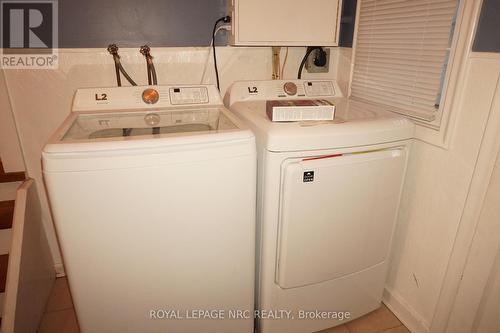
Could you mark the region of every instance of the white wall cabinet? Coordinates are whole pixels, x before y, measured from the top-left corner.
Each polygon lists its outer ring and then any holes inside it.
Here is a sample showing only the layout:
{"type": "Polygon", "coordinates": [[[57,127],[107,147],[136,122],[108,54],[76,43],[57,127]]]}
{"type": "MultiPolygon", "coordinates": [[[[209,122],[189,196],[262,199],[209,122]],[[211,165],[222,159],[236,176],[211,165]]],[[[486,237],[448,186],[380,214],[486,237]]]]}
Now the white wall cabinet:
{"type": "Polygon", "coordinates": [[[232,33],[231,44],[237,46],[338,46],[338,41],[342,0],[234,0],[230,0],[229,9],[232,19],[232,33]]]}

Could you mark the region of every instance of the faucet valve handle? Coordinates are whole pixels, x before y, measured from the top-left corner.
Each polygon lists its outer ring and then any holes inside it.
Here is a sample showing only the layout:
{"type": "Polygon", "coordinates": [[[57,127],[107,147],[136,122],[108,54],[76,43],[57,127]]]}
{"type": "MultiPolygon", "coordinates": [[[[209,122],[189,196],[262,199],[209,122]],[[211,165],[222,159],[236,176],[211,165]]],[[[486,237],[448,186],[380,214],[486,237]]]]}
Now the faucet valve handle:
{"type": "Polygon", "coordinates": [[[107,48],[108,52],[113,55],[118,55],[118,51],[119,49],[117,45],[115,44],[109,44],[107,48]]]}
{"type": "Polygon", "coordinates": [[[140,47],[140,53],[145,56],[147,57],[151,57],[150,52],[150,47],[147,45],[145,45],[140,47]]]}

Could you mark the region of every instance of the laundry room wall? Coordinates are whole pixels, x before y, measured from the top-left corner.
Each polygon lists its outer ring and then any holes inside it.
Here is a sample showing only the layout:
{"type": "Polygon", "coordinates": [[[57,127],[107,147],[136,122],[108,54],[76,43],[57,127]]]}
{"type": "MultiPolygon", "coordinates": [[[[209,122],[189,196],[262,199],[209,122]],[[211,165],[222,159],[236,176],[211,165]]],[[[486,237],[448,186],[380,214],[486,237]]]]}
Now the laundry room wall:
{"type": "Polygon", "coordinates": [[[5,172],[16,172],[25,170],[23,158],[21,149],[17,135],[16,127],[14,121],[11,106],[6,87],[5,77],[3,70],[0,70],[0,159],[5,172]]]}
{"type": "Polygon", "coordinates": [[[484,133],[492,107],[491,103],[497,93],[497,82],[499,75],[498,60],[490,60],[475,56],[470,58],[467,65],[466,80],[469,84],[464,89],[460,104],[454,112],[458,113],[458,118],[454,129],[449,148],[438,147],[415,139],[408,167],[408,171],[399,214],[398,227],[395,238],[391,268],[386,288],[385,299],[394,311],[414,333],[430,331],[440,298],[440,294],[446,283],[445,278],[458,230],[462,222],[462,218],[484,133]]]}
{"type": "Polygon", "coordinates": [[[447,139],[445,145],[439,146],[415,139],[409,163],[392,253],[392,262],[385,293],[384,300],[413,333],[434,332],[443,332],[456,291],[456,284],[460,281],[461,271],[452,255],[457,249],[459,231],[474,222],[475,215],[470,212],[470,206],[480,206],[479,197],[470,191],[473,177],[484,177],[477,173],[479,151],[485,146],[485,131],[493,114],[500,113],[500,106],[497,102],[500,95],[500,54],[471,52],[481,1],[477,0],[463,0],[464,11],[472,19],[463,21],[459,29],[460,38],[465,41],[465,47],[458,51],[465,55],[464,61],[453,66],[461,66],[459,80],[465,83],[454,97],[452,115],[455,119],[449,127],[441,130],[446,132],[447,139]]]}
{"type": "MultiPolygon", "coordinates": [[[[103,47],[98,49],[59,49],[59,68],[55,70],[4,70],[6,86],[0,88],[7,91],[17,126],[25,158],[28,175],[36,180],[41,202],[44,223],[58,273],[63,274],[62,261],[58,246],[43,182],[41,167],[41,150],[51,134],[70,112],[73,95],[77,88],[116,86],[113,59],[103,47]]],[[[185,84],[214,83],[215,77],[212,58],[208,47],[185,47],[181,48],[151,48],[157,70],[159,84],[185,84]]],[[[240,80],[271,79],[271,48],[265,47],[244,48],[240,47],[218,47],[217,52],[222,95],[233,81],[240,80]]],[[[337,78],[345,88],[349,77],[350,49],[331,48],[330,72],[311,75],[304,71],[304,78],[312,77],[321,78],[337,78]]],[[[145,61],[137,48],[120,49],[122,63],[131,76],[140,84],[146,84],[147,78],[145,61]]],[[[289,54],[284,73],[284,78],[295,78],[300,61],[306,51],[304,47],[289,48],[289,54]]],[[[283,56],[286,49],[282,49],[283,56]]]]}

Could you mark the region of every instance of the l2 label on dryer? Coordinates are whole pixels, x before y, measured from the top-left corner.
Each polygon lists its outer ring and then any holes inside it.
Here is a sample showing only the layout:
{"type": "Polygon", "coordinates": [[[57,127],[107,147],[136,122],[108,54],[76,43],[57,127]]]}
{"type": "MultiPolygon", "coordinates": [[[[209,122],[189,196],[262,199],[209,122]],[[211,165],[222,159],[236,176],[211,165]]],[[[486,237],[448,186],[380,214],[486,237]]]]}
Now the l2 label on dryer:
{"type": "Polygon", "coordinates": [[[314,181],[314,171],[307,171],[303,173],[303,180],[304,184],[306,182],[310,182],[314,181]]]}

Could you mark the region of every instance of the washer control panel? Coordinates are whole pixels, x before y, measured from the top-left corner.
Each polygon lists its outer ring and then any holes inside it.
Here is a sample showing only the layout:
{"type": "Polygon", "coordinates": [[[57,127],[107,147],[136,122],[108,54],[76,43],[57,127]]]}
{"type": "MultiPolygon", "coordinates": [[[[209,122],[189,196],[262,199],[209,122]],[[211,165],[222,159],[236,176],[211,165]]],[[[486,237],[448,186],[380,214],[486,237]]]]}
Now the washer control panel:
{"type": "Polygon", "coordinates": [[[175,87],[169,89],[169,93],[170,99],[172,105],[198,104],[204,104],[209,102],[208,95],[208,91],[206,87],[175,87]]]}
{"type": "Polygon", "coordinates": [[[78,89],[73,100],[73,111],[80,111],[120,110],[133,109],[143,109],[160,108],[176,106],[216,105],[219,106],[222,104],[220,94],[215,85],[193,85],[159,86],[145,86],[90,88],[78,89]]]}

